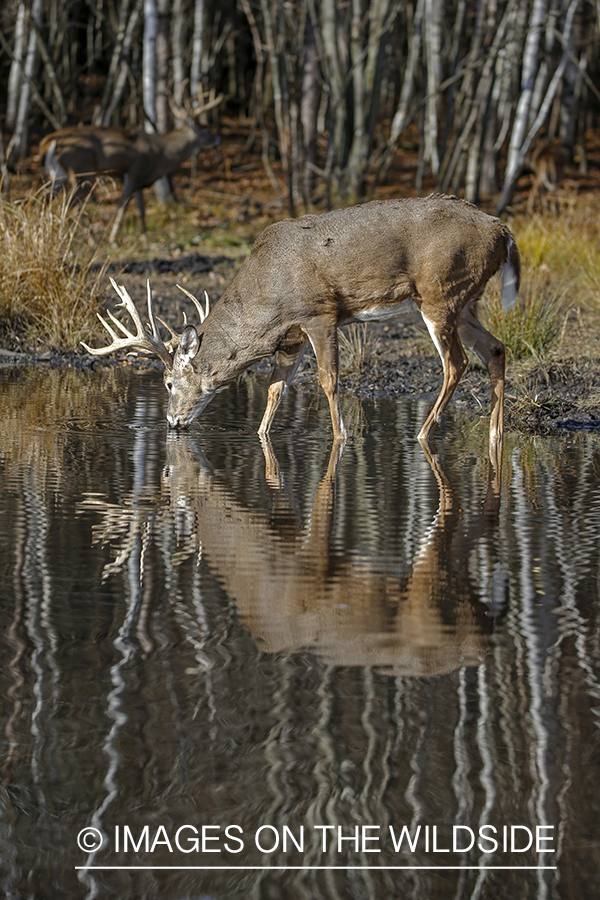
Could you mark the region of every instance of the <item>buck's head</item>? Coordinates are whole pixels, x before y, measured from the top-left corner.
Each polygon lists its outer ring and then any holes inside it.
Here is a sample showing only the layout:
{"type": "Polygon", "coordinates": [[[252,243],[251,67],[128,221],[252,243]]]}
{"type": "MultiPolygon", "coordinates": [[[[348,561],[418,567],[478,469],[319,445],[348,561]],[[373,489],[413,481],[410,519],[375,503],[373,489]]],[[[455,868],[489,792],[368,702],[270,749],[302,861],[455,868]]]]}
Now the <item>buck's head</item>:
{"type": "MultiPolygon", "coordinates": [[[[142,356],[157,356],[164,364],[164,381],[168,394],[167,421],[173,428],[186,427],[201,413],[217,391],[214,380],[201,371],[197,358],[203,338],[203,332],[188,324],[184,313],[184,331],[179,335],[154,314],[149,281],[147,287],[148,323],[145,327],[136,306],[125,288],[119,285],[111,278],[111,283],[121,299],[120,306],[124,307],[131,317],[136,328],[136,334],[131,332],[108,310],[107,315],[113,325],[99,315],[100,320],[113,339],[111,344],[101,348],[92,348],[82,342],[86,350],[93,355],[105,355],[120,349],[126,349],[142,356]],[[157,321],[164,325],[170,333],[170,339],[165,343],[160,335],[157,321]]],[[[198,312],[202,326],[209,312],[209,298],[205,291],[205,309],[189,291],[178,286],[193,302],[198,312]]]]}
{"type": "Polygon", "coordinates": [[[169,97],[169,101],[174,117],[182,123],[182,127],[175,130],[174,135],[186,131],[190,141],[196,149],[207,149],[220,146],[221,138],[202,125],[206,120],[206,113],[219,105],[223,99],[223,93],[216,97],[213,89],[206,97],[199,89],[197,98],[193,101],[185,100],[182,105],[178,104],[173,97],[169,97]]]}
{"type": "Polygon", "coordinates": [[[216,392],[209,378],[194,365],[204,335],[199,333],[193,325],[187,325],[179,338],[179,342],[174,352],[172,366],[165,367],[164,381],[168,394],[167,421],[172,428],[186,427],[203,411],[216,392]]]}

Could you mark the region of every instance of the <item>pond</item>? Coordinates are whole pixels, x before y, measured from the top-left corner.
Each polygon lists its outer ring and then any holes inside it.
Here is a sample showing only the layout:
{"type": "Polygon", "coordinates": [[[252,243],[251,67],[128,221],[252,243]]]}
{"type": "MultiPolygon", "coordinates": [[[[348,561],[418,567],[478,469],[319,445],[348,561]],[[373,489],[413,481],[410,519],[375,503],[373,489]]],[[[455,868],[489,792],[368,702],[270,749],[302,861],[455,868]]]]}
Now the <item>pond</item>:
{"type": "Polygon", "coordinates": [[[342,456],[331,454],[330,414],[320,394],[293,389],[286,395],[269,443],[256,436],[266,397],[265,376],[251,375],[220,395],[186,434],[167,432],[163,381],[155,372],[113,367],[97,371],[1,369],[0,621],[0,889],[7,898],[358,898],[573,898],[598,896],[600,825],[600,439],[583,434],[546,438],[507,435],[501,473],[487,462],[486,424],[455,409],[445,418],[436,455],[428,458],[415,439],[428,407],[394,398],[366,404],[344,397],[343,412],[352,436],[342,456]]]}

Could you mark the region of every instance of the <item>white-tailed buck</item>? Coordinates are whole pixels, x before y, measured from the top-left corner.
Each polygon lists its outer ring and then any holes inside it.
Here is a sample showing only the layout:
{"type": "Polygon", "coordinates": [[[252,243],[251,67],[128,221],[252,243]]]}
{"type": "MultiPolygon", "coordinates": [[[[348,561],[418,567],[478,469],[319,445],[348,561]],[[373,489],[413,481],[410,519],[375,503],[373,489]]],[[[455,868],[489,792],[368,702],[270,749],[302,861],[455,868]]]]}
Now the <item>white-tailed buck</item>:
{"type": "Polygon", "coordinates": [[[132,334],[109,312],[112,325],[100,318],[113,339],[109,346],[93,349],[84,344],[89,352],[100,356],[122,348],[158,356],[165,364],[164,380],[168,393],[167,420],[172,427],[189,426],[214,396],[253,363],[274,353],[276,357],[268,392],[268,402],[258,433],[267,435],[282,396],[309,341],[315,350],[320,380],[329,402],[335,442],[344,442],[347,436],[338,399],[338,327],[353,321],[380,321],[397,315],[403,303],[415,302],[443,362],[444,378],[441,392],[418,437],[428,444],[467,364],[463,343],[481,357],[491,378],[490,440],[497,441],[502,436],[505,358],[504,345],[479,324],[476,305],[489,279],[502,271],[502,300],[505,310],[516,303],[520,269],[518,249],[507,226],[470,204],[453,197],[433,195],[426,198],[372,202],[319,215],[309,215],[272,224],[258,237],[248,258],[209,315],[196,300],[201,320],[200,328],[187,324],[179,336],[173,330],[166,345],[160,335],[148,287],[149,327],[145,327],[127,291],[112,282],[137,329],[132,334]]]}
{"type": "MultiPolygon", "coordinates": [[[[39,146],[40,155],[57,191],[68,181],[73,187],[102,173],[124,179],[116,217],[110,235],[110,241],[114,242],[130,199],[134,195],[145,233],[145,206],[143,190],[161,178],[169,175],[199,149],[217,147],[221,139],[206,129],[200,128],[182,111],[178,111],[181,117],[186,116],[182,127],[164,134],[147,133],[143,130],[114,127],[75,126],[56,131],[44,137],[39,146]]],[[[221,101],[220,97],[211,101],[195,112],[196,117],[221,101]]]]}

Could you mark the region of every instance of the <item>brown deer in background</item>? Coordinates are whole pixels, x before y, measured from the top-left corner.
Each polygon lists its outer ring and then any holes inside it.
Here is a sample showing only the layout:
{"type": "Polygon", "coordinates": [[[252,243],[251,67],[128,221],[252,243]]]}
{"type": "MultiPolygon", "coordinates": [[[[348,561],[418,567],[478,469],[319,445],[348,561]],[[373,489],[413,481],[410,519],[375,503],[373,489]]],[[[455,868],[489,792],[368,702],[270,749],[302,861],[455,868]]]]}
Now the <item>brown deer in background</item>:
{"type": "Polygon", "coordinates": [[[113,283],[138,332],[133,335],[109,312],[112,325],[100,318],[113,339],[109,346],[93,349],[84,344],[89,352],[99,356],[123,348],[157,355],[165,364],[164,380],[168,393],[167,420],[172,427],[188,426],[214,396],[254,362],[275,353],[276,359],[259,434],[268,434],[279,403],[308,342],[314,347],[320,380],[329,402],[335,441],[342,444],[347,437],[338,399],[338,327],[354,321],[380,321],[396,316],[403,304],[412,302],[418,307],[443,363],[444,379],[440,394],[418,436],[422,443],[429,443],[467,363],[462,341],[484,361],[491,379],[490,441],[498,442],[503,432],[505,347],[478,322],[477,304],[489,279],[498,271],[503,274],[502,300],[505,310],[516,303],[520,267],[518,251],[510,230],[500,220],[457,198],[434,195],[426,198],[372,202],[319,215],[284,220],[268,227],[258,238],[250,254],[210,315],[196,302],[202,323],[199,329],[189,324],[165,344],[159,333],[148,285],[148,329],[144,325],[127,291],[113,283]]]}
{"type": "MultiPolygon", "coordinates": [[[[147,133],[142,130],[113,127],[79,126],[68,127],[45,136],[40,143],[39,154],[57,190],[68,180],[72,186],[101,174],[124,178],[116,217],[110,234],[110,241],[114,242],[130,199],[134,195],[141,220],[144,234],[146,230],[143,190],[161,178],[169,175],[198,149],[215,147],[220,144],[220,138],[209,131],[198,127],[188,114],[178,111],[178,115],[186,120],[182,127],[164,134],[147,133]]],[[[194,112],[196,117],[220,103],[221,97],[210,101],[194,112]]]]}

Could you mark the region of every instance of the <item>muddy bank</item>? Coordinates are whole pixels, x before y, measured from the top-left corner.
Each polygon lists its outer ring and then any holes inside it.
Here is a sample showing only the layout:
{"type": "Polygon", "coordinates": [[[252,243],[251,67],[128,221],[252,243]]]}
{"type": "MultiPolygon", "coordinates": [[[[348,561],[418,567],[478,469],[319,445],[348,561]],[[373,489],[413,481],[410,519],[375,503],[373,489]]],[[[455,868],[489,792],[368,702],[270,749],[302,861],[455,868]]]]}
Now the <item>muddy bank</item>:
{"type": "MultiPolygon", "coordinates": [[[[558,430],[600,430],[600,362],[589,341],[575,335],[548,360],[528,363],[508,361],[506,391],[506,425],[509,430],[533,433],[549,433],[558,430]]],[[[426,332],[419,325],[418,314],[392,325],[372,325],[364,332],[359,363],[351,349],[341,347],[341,390],[369,398],[400,396],[434,401],[440,389],[442,378],[441,362],[426,332]]],[[[238,264],[224,256],[209,257],[193,253],[174,259],[159,258],[115,264],[108,269],[111,276],[125,285],[141,310],[145,301],[147,278],[151,281],[156,312],[175,329],[180,329],[185,310],[189,321],[196,322],[196,314],[191,303],[176,287],[178,281],[200,297],[206,288],[214,304],[232,278],[238,264]]],[[[33,364],[87,368],[103,365],[138,365],[155,368],[163,368],[157,361],[93,359],[84,352],[68,355],[49,352],[38,354],[0,349],[0,365],[33,364]]],[[[489,377],[477,359],[472,359],[456,390],[452,402],[475,412],[488,412],[490,400],[489,377]]],[[[304,384],[318,386],[315,361],[308,356],[296,378],[304,384]]],[[[104,302],[113,308],[118,299],[108,285],[104,302]]],[[[267,373],[271,367],[268,360],[253,367],[267,373]]]]}
{"type": "MultiPolygon", "coordinates": [[[[505,411],[506,427],[511,430],[529,433],[550,433],[558,429],[573,430],[600,430],[600,366],[589,359],[566,359],[545,364],[535,364],[527,372],[508,363],[507,370],[505,411]]],[[[344,387],[360,396],[379,397],[394,395],[406,395],[434,401],[441,386],[441,364],[438,356],[424,352],[414,353],[404,351],[397,341],[388,338],[390,347],[386,347],[386,359],[375,364],[367,364],[362,372],[344,378],[344,387]]],[[[478,362],[471,362],[456,390],[452,402],[474,411],[489,411],[490,387],[487,372],[478,362]]]]}

